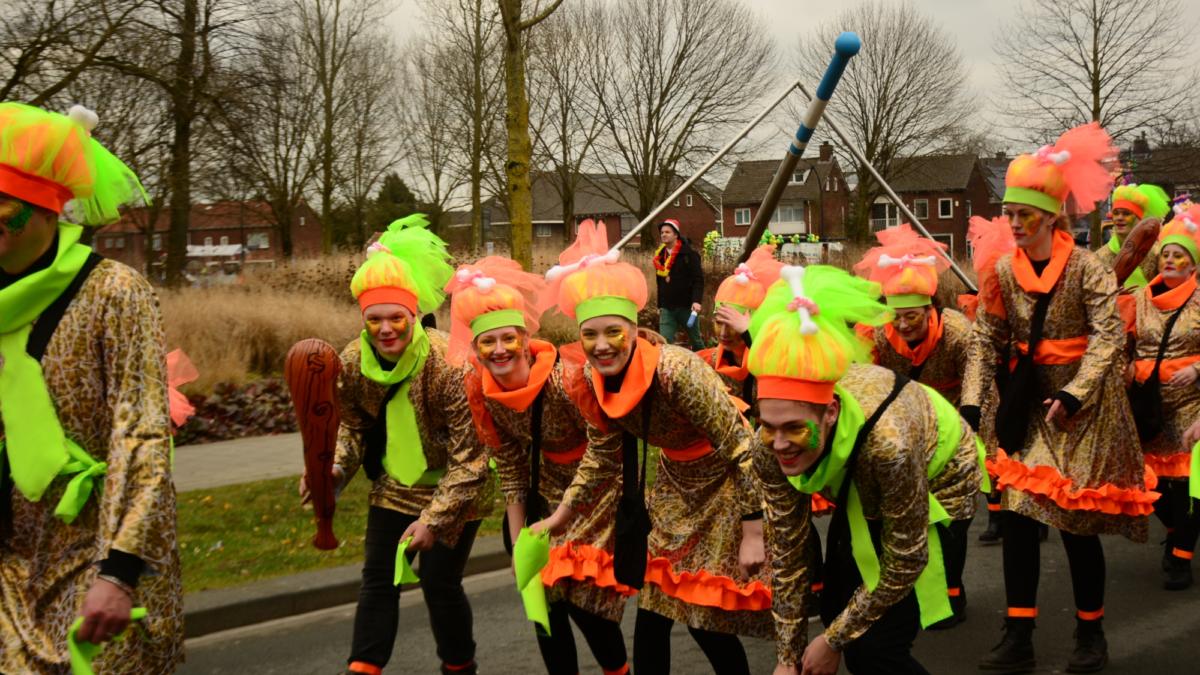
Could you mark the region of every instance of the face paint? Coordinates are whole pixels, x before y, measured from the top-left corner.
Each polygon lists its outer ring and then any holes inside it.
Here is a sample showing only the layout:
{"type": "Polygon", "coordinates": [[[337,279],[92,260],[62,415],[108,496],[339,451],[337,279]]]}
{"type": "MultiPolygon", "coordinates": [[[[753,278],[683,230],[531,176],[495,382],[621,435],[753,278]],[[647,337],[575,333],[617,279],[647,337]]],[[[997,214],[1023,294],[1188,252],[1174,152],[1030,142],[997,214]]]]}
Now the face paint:
{"type": "Polygon", "coordinates": [[[892,320],[892,324],[899,325],[902,319],[909,327],[918,325],[925,320],[925,313],[921,311],[914,311],[901,312],[897,312],[892,320]]]}
{"type": "Polygon", "coordinates": [[[1012,218],[1019,219],[1020,222],[1025,232],[1025,236],[1031,237],[1035,236],[1040,231],[1041,225],[1041,215],[1035,211],[1022,211],[1016,213],[1010,214],[1012,218]]]}
{"type": "Polygon", "coordinates": [[[627,348],[628,338],[628,332],[624,327],[610,327],[605,330],[605,337],[608,343],[618,352],[625,352],[627,348]]]}
{"type": "Polygon", "coordinates": [[[1160,268],[1164,269],[1169,266],[1178,271],[1182,271],[1190,267],[1192,263],[1190,256],[1178,247],[1173,245],[1169,245],[1160,252],[1160,268]]]}
{"type": "Polygon", "coordinates": [[[478,340],[477,345],[481,357],[486,360],[490,360],[492,356],[497,350],[500,345],[503,345],[507,355],[511,356],[523,353],[523,341],[520,335],[514,331],[514,332],[504,334],[498,339],[493,336],[486,336],[482,337],[478,340]]]}
{"type": "Polygon", "coordinates": [[[0,225],[4,225],[13,236],[19,236],[28,224],[34,212],[33,206],[19,199],[12,198],[0,203],[0,225]]]}
{"type": "Polygon", "coordinates": [[[411,325],[409,319],[400,313],[394,316],[386,319],[378,317],[369,317],[365,319],[365,322],[368,333],[373,340],[378,340],[384,324],[385,320],[398,335],[399,339],[403,340],[409,338],[411,333],[411,325]]]}
{"type": "Polygon", "coordinates": [[[587,355],[593,355],[599,335],[597,331],[591,330],[585,330],[581,332],[581,341],[583,349],[587,355]]]}
{"type": "MultiPolygon", "coordinates": [[[[814,450],[820,447],[820,430],[813,421],[796,421],[784,426],[783,431],[789,442],[795,446],[804,450],[814,450]]],[[[774,445],[777,434],[777,429],[762,424],[763,443],[769,447],[774,445]]]]}

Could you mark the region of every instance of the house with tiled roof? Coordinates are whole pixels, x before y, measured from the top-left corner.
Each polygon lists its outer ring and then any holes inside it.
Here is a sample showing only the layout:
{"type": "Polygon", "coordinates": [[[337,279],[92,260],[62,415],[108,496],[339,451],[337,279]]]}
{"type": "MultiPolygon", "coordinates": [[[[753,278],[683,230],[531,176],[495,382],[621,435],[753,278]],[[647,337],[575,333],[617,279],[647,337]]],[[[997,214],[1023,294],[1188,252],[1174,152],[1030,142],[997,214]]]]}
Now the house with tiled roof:
{"type": "MultiPolygon", "coordinates": [[[[815,234],[824,239],[839,239],[845,236],[843,224],[849,210],[849,193],[844,175],[832,153],[832,145],[822,144],[816,161],[802,159],[782,195],[768,228],[774,235],[815,234]]],[[[767,191],[780,164],[778,159],[741,161],[735,167],[723,194],[723,213],[724,237],[744,237],[758,212],[767,191]]]]}
{"type": "MultiPolygon", "coordinates": [[[[1001,215],[1002,208],[988,181],[994,174],[975,154],[919,156],[904,159],[901,176],[888,181],[892,188],[934,238],[948,245],[953,254],[964,256],[970,253],[966,238],[969,220],[972,216],[993,217],[1001,215]]],[[[875,232],[898,225],[906,220],[887,195],[879,195],[872,206],[871,230],[875,232]]]]}

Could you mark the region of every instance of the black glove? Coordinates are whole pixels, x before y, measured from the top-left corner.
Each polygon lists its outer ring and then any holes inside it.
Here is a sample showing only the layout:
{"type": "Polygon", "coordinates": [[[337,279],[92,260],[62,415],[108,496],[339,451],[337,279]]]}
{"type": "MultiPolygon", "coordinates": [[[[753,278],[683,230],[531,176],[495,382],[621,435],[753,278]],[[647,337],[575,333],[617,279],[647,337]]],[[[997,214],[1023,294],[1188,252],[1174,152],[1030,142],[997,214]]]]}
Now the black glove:
{"type": "Polygon", "coordinates": [[[960,407],[960,414],[964,420],[966,420],[976,434],[979,432],[981,417],[981,410],[980,406],[968,405],[960,407]]]}
{"type": "Polygon", "coordinates": [[[1061,402],[1066,409],[1068,418],[1072,417],[1082,408],[1082,403],[1074,396],[1064,391],[1060,391],[1052,398],[1061,402]]]}

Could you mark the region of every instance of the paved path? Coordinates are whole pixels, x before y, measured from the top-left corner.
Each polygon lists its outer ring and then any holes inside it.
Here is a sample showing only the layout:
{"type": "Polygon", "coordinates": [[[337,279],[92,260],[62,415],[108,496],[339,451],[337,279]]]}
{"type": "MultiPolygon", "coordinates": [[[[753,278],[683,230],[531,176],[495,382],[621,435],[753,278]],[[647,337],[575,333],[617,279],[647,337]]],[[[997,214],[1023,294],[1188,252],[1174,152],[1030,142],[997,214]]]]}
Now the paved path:
{"type": "Polygon", "coordinates": [[[255,437],[215,443],[176,447],[174,477],[177,492],[205,489],[272,478],[300,475],[304,468],[302,442],[299,432],[280,435],[255,437]]]}

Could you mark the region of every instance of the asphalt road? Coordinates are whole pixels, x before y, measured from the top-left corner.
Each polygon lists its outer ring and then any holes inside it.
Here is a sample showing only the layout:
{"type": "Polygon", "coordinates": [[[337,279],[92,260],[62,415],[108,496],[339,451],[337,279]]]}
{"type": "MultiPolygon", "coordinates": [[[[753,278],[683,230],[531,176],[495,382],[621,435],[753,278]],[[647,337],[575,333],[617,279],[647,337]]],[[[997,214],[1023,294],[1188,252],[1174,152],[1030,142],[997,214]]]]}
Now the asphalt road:
{"type": "MultiPolygon", "coordinates": [[[[1112,661],[1105,672],[1140,675],[1200,672],[1200,586],[1180,593],[1162,590],[1159,568],[1163,530],[1154,520],[1150,545],[1139,545],[1113,537],[1104,538],[1108,573],[1105,623],[1112,661]]],[[[353,605],[346,606],[189,640],[187,646],[188,663],[178,671],[182,675],[282,674],[295,675],[333,675],[343,673],[352,633],[353,605]]],[[[976,662],[998,642],[1005,607],[999,545],[985,546],[975,539],[985,526],[986,510],[973,523],[967,567],[968,621],[951,630],[920,633],[913,652],[931,673],[979,673],[976,662]]],[[[473,604],[480,671],[488,675],[544,673],[536,643],[507,570],[468,578],[466,585],[473,604]]],[[[1035,639],[1039,673],[1062,673],[1073,645],[1074,613],[1066,556],[1056,531],[1042,549],[1043,568],[1039,593],[1040,614],[1035,639]]],[[[410,593],[401,599],[401,625],[392,662],[385,672],[435,675],[439,666],[420,593],[410,593]]],[[[673,672],[702,674],[713,672],[685,629],[677,627],[673,633],[673,672]]],[[[774,666],[774,646],[766,641],[743,639],[754,674],[771,674],[774,666]]],[[[576,632],[582,674],[600,674],[580,634],[576,632]]],[[[632,655],[634,604],[631,600],[623,628],[632,655]]],[[[818,620],[811,628],[812,636],[822,629],[818,620]]]]}

